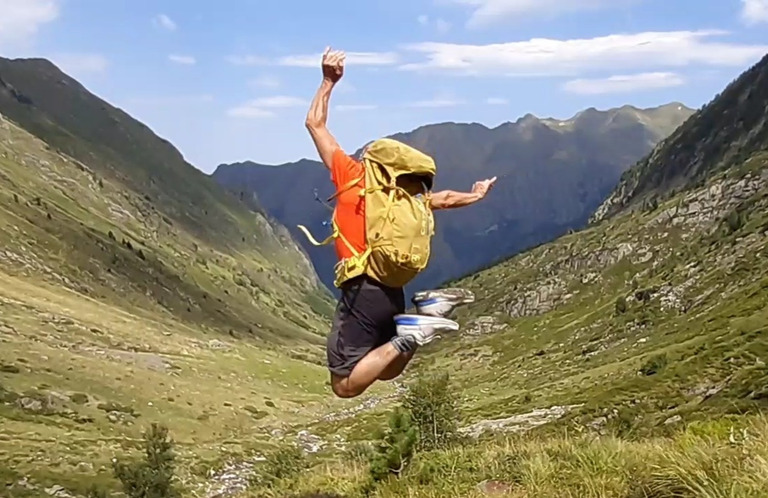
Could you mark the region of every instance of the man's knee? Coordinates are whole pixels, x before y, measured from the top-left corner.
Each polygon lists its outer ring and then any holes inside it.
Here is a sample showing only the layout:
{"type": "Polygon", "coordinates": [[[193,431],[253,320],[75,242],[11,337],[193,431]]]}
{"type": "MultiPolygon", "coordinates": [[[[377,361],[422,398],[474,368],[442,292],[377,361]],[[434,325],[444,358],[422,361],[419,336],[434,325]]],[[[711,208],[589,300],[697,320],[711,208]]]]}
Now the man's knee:
{"type": "Polygon", "coordinates": [[[349,377],[341,377],[336,375],[332,375],[331,384],[332,390],[337,397],[347,399],[356,397],[362,394],[366,390],[349,384],[349,377]]]}
{"type": "Polygon", "coordinates": [[[404,369],[399,369],[398,371],[388,372],[383,372],[378,378],[378,380],[383,381],[391,381],[395,379],[401,375],[403,370],[404,369]]]}
{"type": "Polygon", "coordinates": [[[395,379],[400,376],[403,372],[405,368],[406,364],[405,362],[399,362],[392,364],[379,375],[378,380],[383,381],[390,381],[395,379]]]}

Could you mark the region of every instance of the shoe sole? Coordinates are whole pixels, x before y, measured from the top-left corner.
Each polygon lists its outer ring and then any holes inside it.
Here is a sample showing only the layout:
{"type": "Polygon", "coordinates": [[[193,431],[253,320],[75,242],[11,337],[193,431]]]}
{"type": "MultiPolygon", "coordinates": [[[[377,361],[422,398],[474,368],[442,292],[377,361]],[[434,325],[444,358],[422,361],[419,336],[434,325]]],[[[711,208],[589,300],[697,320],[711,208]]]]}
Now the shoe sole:
{"type": "Polygon", "coordinates": [[[449,288],[445,289],[432,290],[424,291],[420,291],[414,294],[412,301],[414,303],[438,299],[445,299],[455,303],[458,305],[471,303],[475,301],[474,293],[468,290],[459,288],[449,288]]]}
{"type": "Polygon", "coordinates": [[[408,314],[401,314],[394,317],[396,325],[413,326],[432,326],[440,328],[441,330],[458,331],[460,327],[457,322],[444,318],[426,315],[408,314]]]}

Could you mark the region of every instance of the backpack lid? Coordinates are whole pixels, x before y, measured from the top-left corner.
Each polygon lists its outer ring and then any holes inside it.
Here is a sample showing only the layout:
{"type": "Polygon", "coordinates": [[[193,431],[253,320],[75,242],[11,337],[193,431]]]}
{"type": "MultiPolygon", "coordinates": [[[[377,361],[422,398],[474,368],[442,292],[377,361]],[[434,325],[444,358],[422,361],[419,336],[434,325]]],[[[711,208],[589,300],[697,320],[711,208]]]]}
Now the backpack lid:
{"type": "Polygon", "coordinates": [[[396,177],[407,174],[418,175],[428,178],[431,189],[431,181],[436,174],[436,164],[432,157],[400,141],[388,138],[383,138],[374,141],[367,146],[362,153],[362,158],[377,163],[386,169],[389,174],[396,177]]]}

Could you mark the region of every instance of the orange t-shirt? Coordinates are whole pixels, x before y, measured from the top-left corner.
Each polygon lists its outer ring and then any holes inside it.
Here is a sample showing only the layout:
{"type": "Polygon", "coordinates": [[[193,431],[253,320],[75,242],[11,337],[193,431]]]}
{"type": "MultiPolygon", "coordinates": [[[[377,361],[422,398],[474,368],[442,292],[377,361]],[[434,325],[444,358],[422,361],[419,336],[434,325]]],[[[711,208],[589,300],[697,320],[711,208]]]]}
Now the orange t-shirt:
{"type": "MultiPolygon", "coordinates": [[[[366,250],[365,224],[365,208],[364,197],[359,195],[360,189],[364,188],[366,182],[362,179],[354,186],[341,193],[336,199],[335,216],[340,231],[346,239],[359,254],[366,250]]],[[[364,170],[362,163],[347,155],[341,148],[337,148],[333,154],[331,168],[331,178],[336,187],[337,191],[355,179],[363,176],[364,170]]],[[[354,256],[341,238],[335,238],[335,244],[336,252],[339,260],[354,256]]]]}

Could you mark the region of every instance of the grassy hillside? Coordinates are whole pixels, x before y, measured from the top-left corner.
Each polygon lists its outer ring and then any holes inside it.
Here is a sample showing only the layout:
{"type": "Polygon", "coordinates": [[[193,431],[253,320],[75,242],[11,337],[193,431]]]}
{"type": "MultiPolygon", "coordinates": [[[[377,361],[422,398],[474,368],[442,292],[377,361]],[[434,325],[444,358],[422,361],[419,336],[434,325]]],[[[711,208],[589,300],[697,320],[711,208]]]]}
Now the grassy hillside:
{"type": "Polygon", "coordinates": [[[742,100],[725,93],[706,107],[722,113],[701,113],[683,126],[697,133],[683,133],[659,147],[625,176],[661,179],[655,190],[666,194],[584,228],[446,285],[473,289],[478,299],[457,314],[463,330],[421,349],[407,375],[414,392],[351,418],[311,426],[314,431],[342,432],[347,439],[375,442],[371,450],[354,449],[328,463],[315,461],[314,470],[279,485],[294,491],[337,490],[345,496],[397,496],[632,497],[755,497],[768,495],[767,451],[765,433],[768,404],[768,342],[765,337],[768,309],[768,140],[762,135],[768,104],[761,98],[763,61],[737,81],[742,100]],[[433,449],[420,447],[406,460],[390,459],[388,477],[380,478],[381,461],[371,457],[371,451],[392,456],[384,441],[408,447],[408,424],[391,416],[397,407],[405,407],[412,423],[423,422],[420,445],[454,422],[466,438],[433,449]],[[703,152],[695,158],[704,167],[688,181],[682,172],[671,173],[681,150],[741,151],[710,158],[703,152]],[[748,95],[754,106],[740,133],[723,131],[748,95]],[[448,372],[451,382],[426,391],[415,379],[448,372]],[[382,438],[373,431],[392,423],[382,438]]]}
{"type": "Polygon", "coordinates": [[[74,283],[70,287],[98,298],[106,288],[125,293],[126,303],[161,309],[183,320],[219,327],[236,334],[278,339],[292,336],[317,343],[329,310],[329,300],[305,255],[282,226],[253,211],[182,159],[178,151],[138,122],[93,95],[46,60],[0,60],[0,113],[5,114],[3,183],[7,233],[4,243],[26,246],[22,252],[33,252],[43,260],[54,256],[57,261],[49,266],[74,283]]]}
{"type": "MultiPolygon", "coordinates": [[[[590,107],[568,120],[539,119],[531,115],[491,128],[475,123],[443,123],[427,125],[392,136],[434,156],[439,166],[435,189],[468,190],[475,181],[495,176],[499,178],[492,195],[478,205],[447,213],[437,213],[437,231],[433,244],[433,256],[428,268],[408,286],[410,291],[434,286],[556,237],[585,224],[589,216],[615,186],[621,174],[694,112],[677,102],[653,108],[643,109],[627,106],[601,111],[590,107]]],[[[237,194],[249,198],[253,192],[267,211],[292,231],[307,250],[323,282],[330,287],[333,280],[334,251],[329,247],[314,248],[296,228],[299,223],[310,227],[321,240],[330,229],[321,224],[329,218],[330,212],[314,198],[315,189],[323,200],[331,194],[333,188],[325,168],[318,161],[304,160],[276,167],[245,163],[219,166],[211,177],[237,194]]]]}
{"type": "MultiPolygon", "coordinates": [[[[473,289],[478,301],[458,312],[462,330],[422,348],[404,378],[411,390],[383,382],[359,399],[338,401],[330,396],[321,350],[329,302],[316,293],[291,294],[291,286],[312,283],[312,275],[272,263],[265,250],[224,238],[208,243],[174,219],[170,228],[155,229],[163,218],[121,180],[60,152],[3,119],[0,134],[0,342],[0,478],[9,496],[39,496],[63,488],[82,497],[90,483],[99,482],[116,491],[108,461],[125,453],[138,454],[135,445],[151,421],[168,424],[178,453],[177,481],[186,496],[408,496],[623,497],[756,497],[768,494],[764,411],[768,408],[768,343],[765,339],[768,304],[768,143],[756,143],[745,157],[735,156],[686,187],[560,238],[449,284],[473,289]],[[373,460],[367,442],[383,442],[376,431],[395,421],[382,454],[404,447],[413,435],[406,420],[389,418],[402,403],[427,422],[416,452],[404,462],[373,460]],[[423,442],[437,438],[440,419],[456,424],[458,440],[430,447],[423,442]],[[414,380],[447,371],[451,383],[423,390],[414,380]]],[[[695,142],[726,140],[713,126],[712,137],[695,135],[695,142]]],[[[264,220],[234,203],[243,220],[264,220]]],[[[656,165],[663,167],[674,159],[659,156],[656,165]]],[[[742,80],[745,89],[763,80],[742,80]]]]}
{"type": "MultiPolygon", "coordinates": [[[[399,476],[379,482],[371,496],[485,496],[489,494],[520,497],[700,497],[755,497],[767,495],[765,414],[768,409],[768,343],[764,335],[768,316],[768,158],[767,151],[709,180],[703,187],[676,195],[654,209],[618,215],[603,223],[563,237],[452,284],[472,289],[479,299],[459,314],[462,332],[424,347],[407,374],[409,385],[417,376],[449,372],[460,426],[475,439],[453,447],[417,453],[399,476]]],[[[298,491],[339,490],[345,497],[363,496],[369,479],[369,459],[356,449],[326,465],[316,460],[314,471],[281,486],[298,491]]],[[[313,431],[341,432],[349,440],[372,440],[399,402],[393,401],[349,419],[311,426],[313,431]]]]}
{"type": "Polygon", "coordinates": [[[98,99],[44,61],[0,61],[0,486],[3,496],[39,496],[56,484],[82,496],[89,482],[110,479],[109,460],[133,443],[152,420],[169,425],[184,457],[203,477],[207,461],[226,459],[228,454],[274,444],[272,431],[320,415],[335,405],[327,385],[323,346],[333,304],[304,253],[282,226],[254,211],[182,160],[180,154],[136,121],[98,99]]]}

